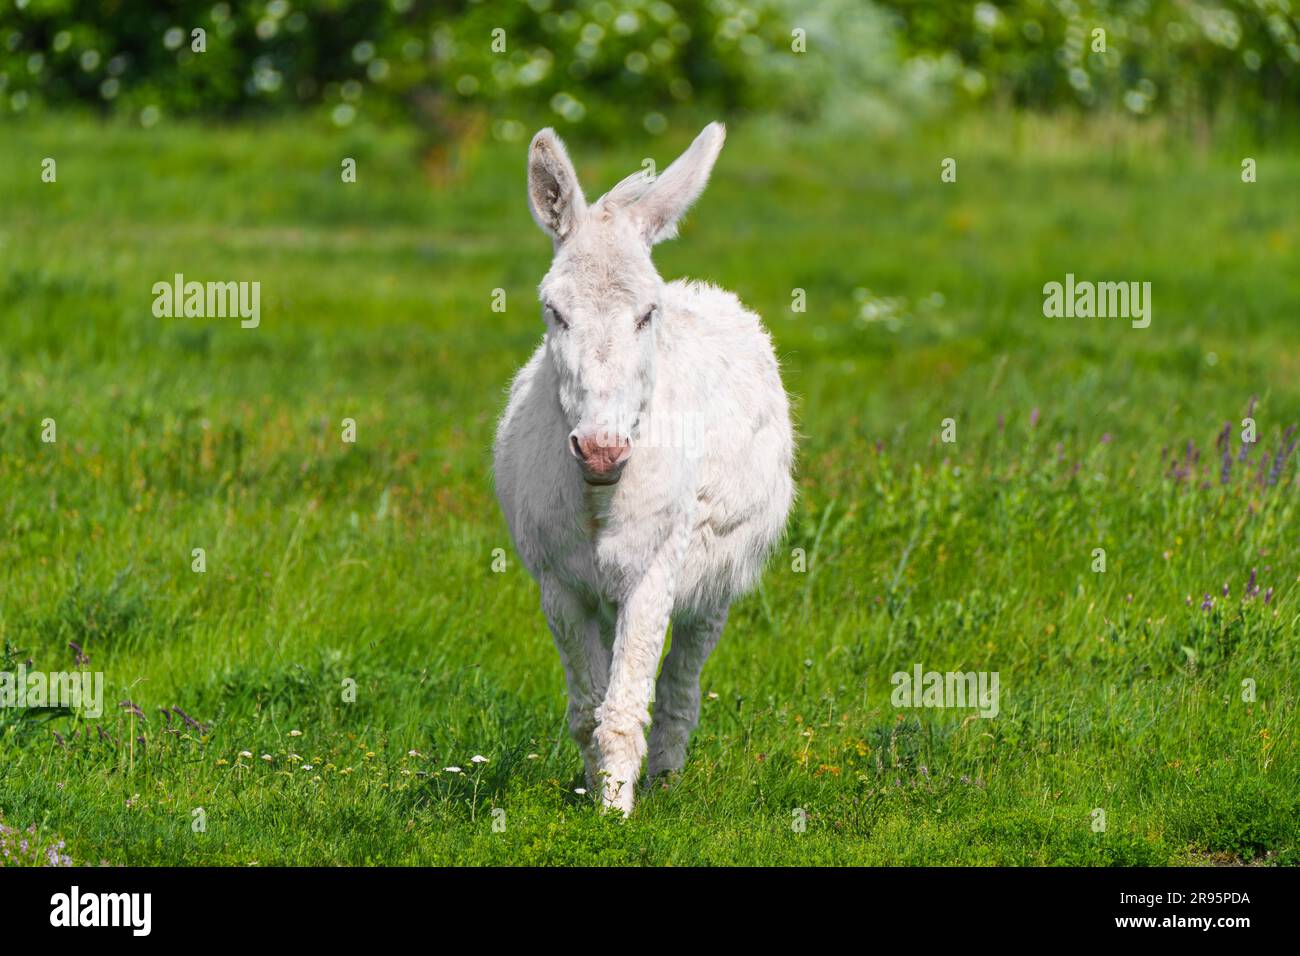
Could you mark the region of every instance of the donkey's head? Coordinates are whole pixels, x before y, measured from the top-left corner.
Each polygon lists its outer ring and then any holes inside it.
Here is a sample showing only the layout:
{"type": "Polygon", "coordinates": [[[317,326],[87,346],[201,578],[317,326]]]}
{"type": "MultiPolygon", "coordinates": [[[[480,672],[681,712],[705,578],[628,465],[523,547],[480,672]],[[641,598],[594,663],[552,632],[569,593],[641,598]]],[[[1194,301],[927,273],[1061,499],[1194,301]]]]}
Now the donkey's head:
{"type": "Polygon", "coordinates": [[[570,430],[565,440],[589,484],[614,484],[632,453],[632,441],[653,394],[659,304],[663,282],[651,261],[650,248],[676,234],[676,223],[702,191],[726,136],[722,124],[714,123],[706,127],[687,150],[658,177],[643,170],[623,180],[593,205],[588,206],[563,143],[549,127],[533,137],[529,152],[528,186],[531,215],[554,242],[554,260],[539,289],[547,331],[547,350],[559,377],[559,399],[570,430]]]}

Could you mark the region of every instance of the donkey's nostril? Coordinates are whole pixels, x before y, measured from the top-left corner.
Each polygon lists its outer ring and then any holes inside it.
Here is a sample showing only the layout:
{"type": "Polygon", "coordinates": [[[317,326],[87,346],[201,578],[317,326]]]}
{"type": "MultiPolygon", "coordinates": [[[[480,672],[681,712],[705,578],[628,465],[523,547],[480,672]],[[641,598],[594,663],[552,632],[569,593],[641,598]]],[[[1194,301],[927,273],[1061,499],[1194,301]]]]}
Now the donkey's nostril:
{"type": "Polygon", "coordinates": [[[574,456],[583,461],[584,457],[576,431],[570,434],[570,449],[574,456]]]}

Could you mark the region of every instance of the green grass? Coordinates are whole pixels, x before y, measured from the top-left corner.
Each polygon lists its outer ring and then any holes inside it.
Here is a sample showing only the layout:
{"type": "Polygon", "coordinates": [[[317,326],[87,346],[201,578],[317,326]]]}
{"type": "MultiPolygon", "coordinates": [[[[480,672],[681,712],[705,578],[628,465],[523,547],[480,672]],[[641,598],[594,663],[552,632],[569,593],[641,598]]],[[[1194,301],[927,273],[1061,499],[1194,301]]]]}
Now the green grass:
{"type": "MultiPolygon", "coordinates": [[[[66,840],[73,861],[121,864],[698,863],[1121,864],[1299,861],[1297,470],[1291,461],[1274,487],[1254,479],[1300,411],[1300,153],[1258,148],[1259,183],[1240,183],[1241,148],[1191,149],[1142,129],[1003,119],[964,123],[902,141],[837,142],[736,127],[706,195],[677,240],[655,253],[663,275],[704,277],[736,291],[774,330],[800,430],[799,494],[787,540],[756,593],[739,602],[703,680],[708,697],[685,773],[673,788],[645,794],[629,822],[607,818],[580,795],[580,758],[564,732],[563,676],[529,579],[514,557],[491,490],[488,448],[509,377],[541,335],[534,290],[550,256],[524,205],[523,144],[468,149],[458,176],[432,184],[408,135],[296,125],[123,129],[78,120],[5,128],[0,154],[0,638],[11,649],[0,671],[30,657],[46,671],[73,667],[72,640],[107,677],[103,720],[0,709],[0,810],[8,824],[66,840]],[[262,327],[243,331],[235,319],[154,319],[150,286],[179,272],[191,279],[261,281],[262,327]],[[1041,287],[1065,276],[1152,282],[1153,324],[1043,318],[1041,287]],[[924,668],[999,672],[1001,714],[891,707],[890,674],[924,668]],[[1255,397],[1260,442],[1222,485],[1214,436],[1255,397]],[[1170,475],[1191,441],[1200,455],[1191,476],[1170,475]],[[359,183],[339,183],[341,157],[358,158],[359,183]],[[939,183],[942,157],[958,158],[958,183],[939,183]],[[1242,598],[1251,568],[1271,597],[1242,598]],[[39,182],[43,157],[57,158],[58,184],[39,182]],[[196,730],[158,710],[176,706],[204,726],[196,730]],[[357,444],[340,441],[341,419],[357,420],[357,444]],[[56,419],[58,443],[40,442],[42,419],[56,419]],[[207,573],[190,571],[194,547],[207,549],[207,573]],[[939,442],[940,421],[952,417],[957,443],[939,442]],[[793,288],[807,290],[807,312],[791,313],[793,288]],[[506,573],[492,572],[493,549],[511,553],[506,573]],[[115,706],[128,698],[144,708],[143,723],[115,706]],[[494,288],[507,291],[507,312],[490,311],[494,288]],[[1096,547],[1106,548],[1106,573],[1090,570],[1096,547]]],[[[593,195],[653,155],[662,167],[687,140],[574,152],[593,195]]]]}

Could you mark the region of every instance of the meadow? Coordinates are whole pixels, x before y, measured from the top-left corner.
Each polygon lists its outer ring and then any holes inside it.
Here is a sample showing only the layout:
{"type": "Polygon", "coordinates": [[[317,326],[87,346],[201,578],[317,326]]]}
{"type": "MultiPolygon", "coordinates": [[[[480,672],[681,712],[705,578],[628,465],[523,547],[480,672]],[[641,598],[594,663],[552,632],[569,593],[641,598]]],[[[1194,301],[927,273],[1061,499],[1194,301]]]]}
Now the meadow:
{"type": "MultiPolygon", "coordinates": [[[[237,125],[164,123],[150,130],[64,117],[4,127],[0,149],[0,670],[85,666],[105,674],[105,716],[0,708],[0,816],[78,864],[1300,864],[1300,756],[1297,752],[1300,574],[1294,430],[1300,415],[1300,150],[1191,142],[1159,125],[991,115],[888,137],[845,139],[735,124],[707,192],[675,241],[655,250],[662,275],[705,278],[735,291],[772,329],[798,419],[798,498],[787,538],[756,592],[739,603],[705,673],[703,716],[682,778],[643,796],[629,821],[603,816],[584,793],[580,759],[565,730],[563,675],[531,582],[514,555],[492,493],[488,449],[507,383],[543,332],[534,290],[551,255],[524,202],[524,143],[466,142],[453,169],[426,161],[411,132],[326,128],[306,120],[237,125]],[[1066,277],[1152,282],[1152,323],[1044,317],[1042,285],[1066,277]],[[260,281],[262,321],[154,317],[151,287],[179,272],[188,279],[260,281]],[[1000,712],[892,706],[892,673],[924,669],[999,673],[1000,712]],[[357,183],[340,181],[342,158],[357,159],[357,183]],[[957,159],[957,182],[940,182],[942,158],[957,159]],[[57,159],[57,183],[41,182],[42,158],[57,159]],[[1242,183],[1242,157],[1256,159],[1258,182],[1242,183]],[[1258,441],[1240,440],[1248,414],[1258,441]]],[[[571,150],[593,195],[653,156],[662,167],[697,130],[675,125],[670,137],[571,150]]]]}

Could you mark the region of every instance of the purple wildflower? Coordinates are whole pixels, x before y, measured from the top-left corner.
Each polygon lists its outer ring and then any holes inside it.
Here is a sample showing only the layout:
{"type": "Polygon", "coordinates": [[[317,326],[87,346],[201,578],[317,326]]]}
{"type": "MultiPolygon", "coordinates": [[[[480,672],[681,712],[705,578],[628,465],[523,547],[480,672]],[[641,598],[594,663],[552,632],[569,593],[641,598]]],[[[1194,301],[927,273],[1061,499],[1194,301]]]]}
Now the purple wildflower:
{"type": "Polygon", "coordinates": [[[173,706],[172,711],[183,720],[186,725],[200,733],[205,733],[207,728],[202,724],[190,716],[177,706],[173,706]]]}
{"type": "Polygon", "coordinates": [[[1226,423],[1216,442],[1222,454],[1222,462],[1220,478],[1220,483],[1224,485],[1229,483],[1232,463],[1231,440],[1231,423],[1226,423]]]}
{"type": "Polygon", "coordinates": [[[1267,485],[1272,486],[1278,484],[1282,471],[1291,455],[1297,446],[1297,441],[1292,439],[1296,429],[1296,425],[1291,425],[1286,431],[1279,445],[1277,453],[1274,455],[1273,464],[1268,476],[1267,485]]]}

